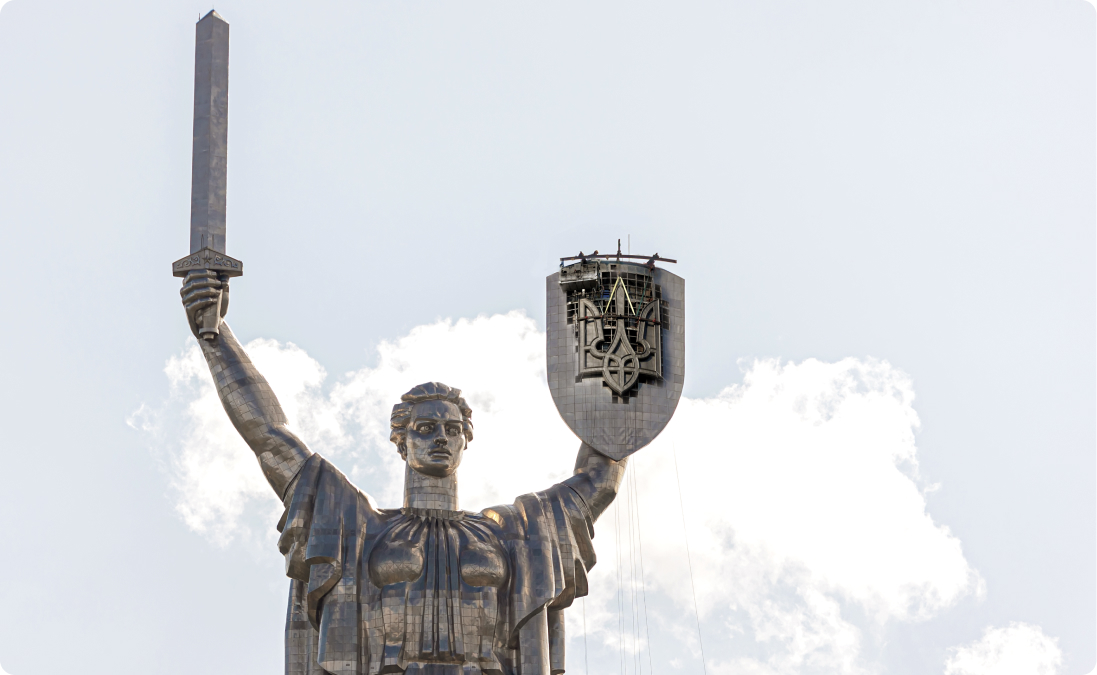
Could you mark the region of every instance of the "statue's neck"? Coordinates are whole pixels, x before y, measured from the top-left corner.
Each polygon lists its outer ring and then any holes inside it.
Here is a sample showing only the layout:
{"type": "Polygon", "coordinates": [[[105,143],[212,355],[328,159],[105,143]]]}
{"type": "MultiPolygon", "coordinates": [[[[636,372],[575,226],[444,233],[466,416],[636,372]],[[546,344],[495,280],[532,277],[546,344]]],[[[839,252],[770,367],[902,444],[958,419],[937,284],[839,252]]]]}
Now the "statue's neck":
{"type": "Polygon", "coordinates": [[[439,478],[422,474],[416,471],[406,464],[405,473],[404,496],[404,508],[432,509],[450,511],[458,511],[457,477],[455,472],[446,477],[439,478]]]}

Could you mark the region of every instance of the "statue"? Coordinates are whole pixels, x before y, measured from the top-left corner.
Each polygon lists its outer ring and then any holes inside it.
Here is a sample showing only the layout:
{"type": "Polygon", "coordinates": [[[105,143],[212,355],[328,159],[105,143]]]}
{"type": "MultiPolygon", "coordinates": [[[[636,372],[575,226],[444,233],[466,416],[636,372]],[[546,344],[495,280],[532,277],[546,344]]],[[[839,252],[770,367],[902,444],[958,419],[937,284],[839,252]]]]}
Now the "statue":
{"type": "Polygon", "coordinates": [[[684,287],[680,278],[655,267],[657,256],[584,256],[549,277],[548,368],[551,391],[563,418],[582,440],[571,477],[546,489],[476,513],[459,509],[457,471],[473,434],[472,411],[458,389],[434,381],[412,387],[391,410],[390,439],[406,465],[402,508],[381,508],[286,427],[286,418],[274,393],[223,320],[229,307],[229,277],[242,275],[242,263],[225,255],[225,190],[227,135],[228,25],[213,11],[199,22],[196,55],[194,151],[192,170],[191,254],[173,263],[173,273],[184,278],[181,293],[189,326],[201,347],[226,413],[258,460],[261,470],[286,508],[277,526],[291,584],[285,639],[287,675],[406,673],[410,675],[545,675],[564,673],[564,609],[587,592],[587,573],[595,563],[593,524],[615,499],[630,454],[649,443],[667,423],[682,392],[684,287]],[[627,260],[638,257],[649,258],[645,266],[627,260]]]}
{"type": "MultiPolygon", "coordinates": [[[[513,504],[472,513],[459,510],[456,472],[473,433],[472,412],[458,389],[434,382],[414,386],[392,409],[390,437],[406,464],[403,508],[382,509],[285,427],[286,419],[276,397],[225,323],[216,338],[199,341],[226,412],[257,458],[267,480],[285,505],[278,542],[292,580],[286,630],[286,673],[293,675],[361,673],[544,675],[564,672],[564,627],[562,610],[587,592],[586,572],[594,565],[593,524],[615,497],[628,459],[611,460],[584,443],[580,448],[572,477],[546,490],[518,498],[513,504]]],[[[198,338],[204,312],[219,303],[222,317],[227,310],[228,281],[211,270],[190,271],[182,289],[189,324],[198,338]]]]}

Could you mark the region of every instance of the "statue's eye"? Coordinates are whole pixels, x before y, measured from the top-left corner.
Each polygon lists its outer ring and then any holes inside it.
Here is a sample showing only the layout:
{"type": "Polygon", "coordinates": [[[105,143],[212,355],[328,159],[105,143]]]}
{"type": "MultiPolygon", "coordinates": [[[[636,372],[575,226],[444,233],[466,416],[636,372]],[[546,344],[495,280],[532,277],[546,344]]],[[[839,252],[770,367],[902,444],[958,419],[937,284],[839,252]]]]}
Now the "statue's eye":
{"type": "Polygon", "coordinates": [[[451,436],[457,436],[460,432],[459,427],[455,426],[448,426],[447,429],[447,434],[451,436]]]}
{"type": "Polygon", "coordinates": [[[417,432],[421,434],[425,434],[430,433],[433,429],[435,425],[428,423],[423,423],[416,427],[417,432]]]}

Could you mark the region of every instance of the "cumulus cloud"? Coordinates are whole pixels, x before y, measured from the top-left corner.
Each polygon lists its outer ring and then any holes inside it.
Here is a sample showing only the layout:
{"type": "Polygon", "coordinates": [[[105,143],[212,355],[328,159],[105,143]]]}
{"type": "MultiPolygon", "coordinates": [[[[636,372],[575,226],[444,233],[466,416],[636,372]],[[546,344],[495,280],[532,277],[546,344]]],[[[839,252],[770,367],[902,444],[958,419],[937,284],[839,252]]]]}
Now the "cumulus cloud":
{"type": "MultiPolygon", "coordinates": [[[[965,560],[958,540],[929,517],[917,476],[913,391],[909,377],[883,361],[847,359],[832,364],[811,360],[796,364],[761,359],[749,365],[742,382],[709,399],[683,400],[667,431],[635,461],[641,495],[673,494],[674,452],[680,467],[684,510],[702,616],[734,610],[734,624],[753,642],[767,647],[767,658],[735,658],[725,663],[725,672],[860,672],[861,634],[843,613],[843,602],[856,605],[878,625],[890,620],[925,620],[969,593],[982,593],[982,582],[965,560]]],[[[678,572],[658,575],[648,582],[688,608],[688,586],[673,581],[688,574],[681,564],[680,544],[669,536],[643,542],[654,567],[678,572]]],[[[646,497],[644,519],[649,530],[670,533],[680,529],[680,509],[659,508],[646,497]]]]}
{"type": "MultiPolygon", "coordinates": [[[[676,445],[684,469],[681,480],[701,574],[727,577],[725,546],[729,540],[743,555],[768,558],[773,566],[798,567],[821,589],[836,589],[882,618],[925,619],[972,588],[972,573],[963,558],[959,541],[927,515],[923,493],[916,481],[917,462],[914,431],[918,423],[909,378],[885,362],[847,359],[834,364],[811,360],[798,364],[781,364],[774,360],[755,361],[746,373],[743,384],[730,387],[713,399],[684,400],[660,443],[676,445]]],[[[664,452],[641,458],[650,482],[672,470],[664,452]]],[[[718,601],[710,594],[705,606],[718,601]]]]}
{"type": "MultiPolygon", "coordinates": [[[[918,424],[911,379],[885,361],[849,359],[830,364],[810,359],[797,364],[764,359],[744,365],[744,381],[708,399],[683,399],[674,420],[653,444],[634,456],[624,492],[596,526],[599,563],[592,572],[592,595],[567,616],[571,635],[585,635],[635,672],[651,666],[647,633],[673,636],[677,651],[666,659],[674,668],[697,662],[701,646],[693,618],[692,569],[709,666],[717,673],[861,673],[874,669],[863,661],[863,643],[885,622],[924,620],[983,588],[981,580],[964,558],[959,540],[927,514],[914,437],[918,424]]],[[[404,337],[379,345],[377,364],[326,384],[324,369],[298,347],[261,339],[246,346],[259,368],[269,378],[297,432],[385,506],[398,505],[401,497],[402,465],[388,438],[388,414],[400,394],[419,382],[435,380],[462,388],[474,411],[475,436],[460,471],[462,508],[476,510],[549,485],[569,475],[579,443],[557,414],[546,385],[544,363],[545,335],[521,312],[419,326],[404,337]]],[[[247,522],[274,521],[278,506],[251,455],[225,419],[196,346],[167,363],[173,398],[158,411],[142,410],[130,422],[164,441],[180,514],[191,528],[221,543],[248,531],[247,522]],[[174,444],[165,438],[165,428],[179,428],[174,444]]],[[[261,537],[273,554],[272,526],[261,537]]]]}
{"type": "MultiPolygon", "coordinates": [[[[223,546],[239,535],[257,536],[250,524],[258,518],[246,518],[252,504],[263,516],[276,518],[281,507],[259,470],[254,456],[236,433],[221,406],[200,349],[192,345],[181,354],[168,360],[165,371],[171,386],[171,397],[165,405],[155,411],[144,405],[127,420],[130,426],[154,435],[156,447],[167,464],[178,513],[190,528],[223,546]]],[[[289,420],[289,426],[305,437],[336,448],[347,441],[333,405],[319,390],[327,374],[320,364],[295,345],[283,345],[271,340],[258,339],[245,345],[249,355],[277,392],[289,420]]]]}
{"type": "Polygon", "coordinates": [[[981,639],[967,645],[950,648],[945,668],[945,675],[1056,675],[1062,664],[1062,653],[1055,639],[1044,634],[1039,626],[1014,622],[1003,628],[988,627],[981,639]]]}
{"type": "Polygon", "coordinates": [[[383,486],[377,496],[384,504],[399,505],[402,498],[403,464],[389,439],[389,413],[402,394],[421,382],[438,381],[460,388],[473,409],[474,440],[465,455],[459,475],[461,507],[475,511],[502,502],[510,502],[516,495],[544,488],[570,475],[578,442],[557,415],[545,378],[545,336],[523,312],[513,312],[470,320],[444,321],[414,328],[407,336],[378,346],[378,366],[353,372],[332,388],[331,398],[348,427],[361,442],[348,450],[354,475],[373,475],[383,486]]]}
{"type": "MultiPolygon", "coordinates": [[[[322,392],[327,372],[298,346],[259,338],[244,347],[277,394],[293,430],[315,450],[329,456],[385,506],[400,505],[404,467],[388,437],[388,418],[393,404],[414,384],[435,380],[461,387],[474,410],[475,440],[465,458],[460,475],[462,506],[477,510],[547,486],[569,475],[578,442],[558,417],[544,378],[544,336],[522,312],[416,327],[402,338],[378,346],[378,366],[355,371],[322,392]]],[[[249,526],[260,520],[248,517],[251,504],[266,517],[281,508],[258,469],[255,458],[232,427],[219,402],[200,349],[193,344],[169,360],[164,370],[172,387],[169,402],[155,410],[144,405],[129,418],[130,425],[156,436],[156,446],[164,449],[178,511],[188,526],[223,545],[240,535],[256,535],[249,526]]]]}

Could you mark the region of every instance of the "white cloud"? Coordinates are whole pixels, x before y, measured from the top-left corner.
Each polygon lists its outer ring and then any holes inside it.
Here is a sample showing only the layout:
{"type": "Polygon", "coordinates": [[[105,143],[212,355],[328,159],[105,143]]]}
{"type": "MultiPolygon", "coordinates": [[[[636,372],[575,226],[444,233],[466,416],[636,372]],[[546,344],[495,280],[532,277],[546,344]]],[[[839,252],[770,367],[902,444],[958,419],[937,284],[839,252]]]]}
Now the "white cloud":
{"type": "Polygon", "coordinates": [[[511,502],[516,495],[544,488],[569,475],[579,443],[558,416],[547,387],[545,375],[545,336],[523,312],[515,312],[470,320],[444,321],[416,328],[395,342],[382,342],[377,366],[356,371],[334,387],[331,398],[360,442],[349,452],[355,463],[353,471],[357,475],[376,474],[387,488],[376,497],[386,504],[399,505],[402,493],[403,465],[389,439],[389,413],[401,395],[415,385],[427,381],[439,381],[460,388],[473,409],[474,439],[465,455],[459,475],[461,507],[476,510],[502,502],[511,502]]]}
{"type": "MultiPolygon", "coordinates": [[[[2,666],[0,666],[0,675],[11,675],[4,670],[2,666]]],[[[0,6],[2,6],[4,0],[0,0],[0,6]]]]}
{"type": "MultiPolygon", "coordinates": [[[[922,490],[912,478],[918,467],[913,433],[918,423],[910,379],[885,362],[849,359],[829,364],[810,359],[797,365],[758,360],[746,372],[743,384],[730,387],[713,399],[685,400],[659,443],[677,445],[691,537],[696,543],[695,565],[714,580],[729,575],[726,542],[733,537],[737,551],[775,566],[794,568],[817,588],[839,590],[881,618],[925,619],[972,588],[972,572],[964,560],[959,541],[927,516],[922,490]]],[[[665,453],[654,452],[640,458],[651,482],[674,469],[665,453]]],[[[672,514],[662,511],[669,528],[672,514]]]]}
{"type": "MultiPolygon", "coordinates": [[[[660,438],[634,458],[629,488],[597,525],[599,565],[592,571],[592,594],[585,603],[588,635],[629,655],[646,648],[638,614],[629,638],[618,627],[632,622],[631,608],[644,591],[632,582],[643,563],[652,629],[668,633],[689,650],[698,651],[674,460],[677,455],[693,569],[713,673],[860,673],[872,669],[863,662],[864,626],[930,618],[969,593],[982,593],[982,582],[963,557],[959,540],[929,517],[919,478],[914,433],[918,424],[910,378],[883,361],[848,359],[829,364],[810,359],[797,364],[763,360],[746,365],[744,381],[709,399],[683,399],[673,421],[660,438]],[[639,561],[637,531],[642,530],[643,561],[639,561]],[[849,615],[852,607],[864,618],[860,627],[849,615]]],[[[475,434],[460,473],[462,507],[475,510],[547,486],[569,475],[579,443],[556,413],[544,379],[544,334],[521,312],[419,326],[402,338],[380,345],[377,366],[356,371],[323,390],[324,369],[299,348],[261,339],[246,347],[279,396],[293,424],[314,449],[327,455],[384,506],[399,504],[403,467],[388,438],[388,414],[401,393],[420,382],[435,380],[462,388],[474,409],[475,434]]],[[[140,412],[132,423],[157,433],[176,424],[182,430],[169,462],[181,514],[189,526],[220,543],[247,531],[248,512],[272,523],[278,506],[250,454],[225,419],[196,346],[167,365],[175,396],[160,413],[140,412]],[[169,421],[182,408],[186,419],[169,421]]],[[[568,618],[575,636],[581,615],[571,611],[568,618]]],[[[269,523],[263,538],[274,554],[269,523]]]]}
{"type": "Polygon", "coordinates": [[[1062,661],[1062,653],[1055,638],[1045,635],[1039,626],[1012,621],[1007,627],[1001,628],[988,627],[982,638],[967,645],[951,648],[945,667],[945,675],[1054,675],[1059,672],[1062,661]]]}
{"type": "MultiPolygon", "coordinates": [[[[842,615],[841,602],[857,603],[876,622],[927,619],[971,592],[982,592],[981,581],[965,560],[958,540],[926,514],[924,497],[916,481],[917,462],[914,431],[918,424],[910,379],[885,362],[846,359],[837,363],[757,361],[749,366],[742,385],[731,386],[712,399],[684,400],[663,436],[636,458],[641,495],[674,495],[672,444],[677,452],[701,616],[733,608],[739,612],[738,624],[769,652],[765,659],[745,658],[726,663],[725,672],[860,672],[860,632],[842,615]]],[[[682,545],[671,537],[645,539],[645,552],[659,569],[676,572],[649,577],[650,583],[689,608],[688,586],[677,581],[689,573],[680,562],[682,545]]],[[[674,503],[660,509],[649,497],[643,500],[646,528],[670,534],[680,529],[681,513],[674,503]]]]}
{"type": "MultiPolygon", "coordinates": [[[[250,503],[258,504],[263,516],[276,518],[280,505],[260,472],[254,456],[236,433],[223,411],[199,348],[195,344],[167,362],[165,370],[172,387],[172,397],[162,409],[155,411],[143,406],[127,420],[131,426],[153,434],[166,456],[178,512],[189,527],[222,546],[238,535],[255,536],[245,517],[250,503]]],[[[245,345],[249,355],[277,392],[291,426],[305,437],[335,446],[346,441],[340,424],[335,418],[333,405],[319,393],[319,386],[327,376],[324,369],[301,349],[291,344],[283,346],[274,341],[259,339],[245,345]]]]}

